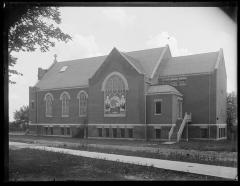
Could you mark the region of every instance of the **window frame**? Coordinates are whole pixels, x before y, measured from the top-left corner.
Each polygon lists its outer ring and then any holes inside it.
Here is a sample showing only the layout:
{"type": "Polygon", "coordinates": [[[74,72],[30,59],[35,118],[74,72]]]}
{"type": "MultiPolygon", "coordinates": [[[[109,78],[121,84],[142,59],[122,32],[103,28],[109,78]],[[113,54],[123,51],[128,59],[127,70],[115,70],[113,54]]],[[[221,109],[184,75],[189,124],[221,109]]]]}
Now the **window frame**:
{"type": "Polygon", "coordinates": [[[128,135],[128,138],[133,138],[133,128],[127,128],[128,133],[127,131],[128,135]],[[130,131],[131,131],[131,132],[130,133],[130,131]],[[130,134],[131,134],[131,135],[130,136],[130,134]]]}
{"type": "Polygon", "coordinates": [[[209,130],[207,126],[205,127],[200,127],[200,138],[208,139],[209,138],[208,133],[209,135],[209,130]],[[206,134],[205,133],[206,137],[204,137],[203,133],[204,135],[203,131],[207,133],[206,134]]]}
{"type": "Polygon", "coordinates": [[[66,134],[66,135],[70,136],[71,135],[71,131],[70,127],[66,127],[66,131],[67,129],[66,134]]]}
{"type": "Polygon", "coordinates": [[[125,128],[120,128],[120,134],[121,138],[125,138],[126,136],[125,132],[125,128]],[[123,135],[122,136],[122,134],[123,134],[123,135]]]}
{"type": "Polygon", "coordinates": [[[49,93],[46,93],[44,97],[45,105],[45,117],[52,117],[53,115],[53,103],[54,99],[52,94],[48,92],[49,93]],[[49,102],[50,100],[50,104],[49,102]],[[50,105],[50,109],[49,107],[50,105]]]}
{"type": "Polygon", "coordinates": [[[154,99],[154,115],[162,115],[162,104],[162,99],[154,99]],[[161,111],[160,113],[155,112],[157,111],[157,103],[161,103],[160,111],[161,111]]]}
{"type": "MultiPolygon", "coordinates": [[[[102,90],[103,92],[103,98],[104,102],[103,107],[104,112],[104,117],[126,117],[127,113],[127,91],[129,90],[128,85],[127,79],[120,73],[116,71],[114,71],[106,76],[102,84],[101,92],[102,90]],[[115,89],[117,90],[113,89],[112,90],[114,96],[113,97],[117,95],[114,95],[114,91],[119,93],[119,94],[124,95],[125,100],[125,104],[124,113],[110,113],[106,113],[106,108],[105,101],[107,94],[108,90],[107,87],[108,83],[112,84],[112,88],[114,87],[113,80],[114,76],[117,76],[122,82],[124,86],[123,89],[115,89]]],[[[121,112],[121,108],[120,107],[120,112],[121,112]]]]}
{"type": "Polygon", "coordinates": [[[61,135],[65,135],[65,132],[64,127],[60,127],[61,129],[61,135]]]}
{"type": "Polygon", "coordinates": [[[183,107],[183,99],[178,97],[177,100],[178,114],[177,113],[178,119],[182,119],[183,117],[183,111],[182,113],[183,107]]]}
{"type": "Polygon", "coordinates": [[[70,100],[71,100],[70,96],[68,92],[65,91],[61,93],[60,98],[60,99],[62,103],[62,112],[61,117],[69,117],[70,113],[70,100]]]}
{"type": "Polygon", "coordinates": [[[162,130],[161,128],[155,128],[155,139],[161,139],[161,138],[162,134],[161,136],[162,130]],[[160,133],[157,133],[157,131],[160,131],[160,133]],[[158,137],[158,135],[159,135],[159,136],[158,137]]]}
{"type": "Polygon", "coordinates": [[[105,135],[106,137],[110,137],[110,128],[105,128],[105,135]],[[107,133],[107,131],[108,131],[108,132],[107,133]]]}
{"type": "Polygon", "coordinates": [[[117,138],[117,128],[112,128],[112,136],[113,136],[113,138],[117,138]],[[115,133],[116,132],[116,133],[115,133]],[[115,135],[116,134],[116,135],[115,135]]]}
{"type": "Polygon", "coordinates": [[[97,127],[98,133],[98,137],[103,137],[103,130],[100,126],[98,129],[97,127]]]}
{"type": "Polygon", "coordinates": [[[79,113],[79,117],[86,117],[88,113],[87,114],[88,110],[88,95],[86,91],[82,90],[78,93],[77,97],[78,101],[79,113]],[[81,108],[81,93],[82,94],[86,95],[85,96],[85,100],[84,100],[86,105],[85,105],[85,109],[83,106],[83,108],[81,108]],[[83,114],[81,113],[81,109],[82,109],[84,108],[85,110],[85,113],[83,114]]]}

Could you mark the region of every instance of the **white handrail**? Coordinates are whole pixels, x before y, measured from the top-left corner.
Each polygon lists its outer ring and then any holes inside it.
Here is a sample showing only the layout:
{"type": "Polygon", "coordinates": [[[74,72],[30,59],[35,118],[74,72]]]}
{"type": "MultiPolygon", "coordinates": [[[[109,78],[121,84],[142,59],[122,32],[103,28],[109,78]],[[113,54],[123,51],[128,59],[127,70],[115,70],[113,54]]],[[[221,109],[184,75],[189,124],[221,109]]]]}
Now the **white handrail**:
{"type": "Polygon", "coordinates": [[[180,139],[180,137],[186,124],[186,120],[190,119],[189,118],[189,116],[186,112],[185,115],[180,127],[178,132],[177,135],[177,141],[181,140],[180,139]]]}
{"type": "Polygon", "coordinates": [[[175,126],[175,124],[173,124],[169,132],[169,142],[171,139],[171,135],[172,137],[173,130],[175,126]]]}

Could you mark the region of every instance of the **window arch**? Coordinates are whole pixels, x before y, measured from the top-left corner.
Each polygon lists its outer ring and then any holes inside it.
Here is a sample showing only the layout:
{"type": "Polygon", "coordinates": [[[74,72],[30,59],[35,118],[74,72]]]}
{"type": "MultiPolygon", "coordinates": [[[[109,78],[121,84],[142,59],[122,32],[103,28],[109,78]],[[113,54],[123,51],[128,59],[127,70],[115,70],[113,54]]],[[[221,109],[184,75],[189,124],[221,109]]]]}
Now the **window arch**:
{"type": "Polygon", "coordinates": [[[128,88],[128,84],[126,79],[121,73],[117,72],[112,72],[107,76],[103,82],[102,87],[102,91],[104,91],[104,116],[114,117],[125,116],[126,114],[126,95],[128,88]]]}
{"type": "Polygon", "coordinates": [[[68,117],[69,115],[69,108],[70,96],[68,92],[64,91],[62,94],[61,92],[60,99],[62,102],[62,117],[68,117]]]}
{"type": "Polygon", "coordinates": [[[46,104],[46,108],[45,115],[47,117],[52,117],[52,108],[53,102],[54,98],[53,100],[53,95],[51,93],[47,93],[46,95],[45,93],[44,99],[46,103],[44,104],[46,104]]]}
{"type": "Polygon", "coordinates": [[[77,97],[79,101],[79,116],[86,116],[87,114],[87,103],[88,95],[85,91],[81,90],[78,94],[77,97]]]}

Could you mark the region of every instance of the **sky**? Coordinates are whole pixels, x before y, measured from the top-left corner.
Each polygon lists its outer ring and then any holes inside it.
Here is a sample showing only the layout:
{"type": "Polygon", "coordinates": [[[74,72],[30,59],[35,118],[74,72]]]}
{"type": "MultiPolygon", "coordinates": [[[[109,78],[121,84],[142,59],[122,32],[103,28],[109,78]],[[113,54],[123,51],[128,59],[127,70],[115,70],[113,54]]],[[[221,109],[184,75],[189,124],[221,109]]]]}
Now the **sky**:
{"type": "Polygon", "coordinates": [[[72,40],[68,43],[60,42],[56,42],[56,46],[48,51],[43,53],[39,51],[31,52],[24,52],[12,53],[18,60],[14,68],[23,74],[23,76],[12,76],[11,79],[17,82],[15,85],[9,85],[9,120],[12,121],[14,112],[24,105],[28,105],[29,99],[29,86],[34,86],[37,81],[37,75],[38,67],[47,68],[53,63],[54,58],[54,54],[57,54],[57,62],[109,54],[114,47],[123,52],[159,47],[169,44],[172,56],[179,56],[218,51],[221,47],[223,50],[227,74],[227,92],[237,91],[237,26],[224,12],[217,8],[213,7],[60,7],[62,23],[58,26],[65,32],[72,36],[72,40]]]}

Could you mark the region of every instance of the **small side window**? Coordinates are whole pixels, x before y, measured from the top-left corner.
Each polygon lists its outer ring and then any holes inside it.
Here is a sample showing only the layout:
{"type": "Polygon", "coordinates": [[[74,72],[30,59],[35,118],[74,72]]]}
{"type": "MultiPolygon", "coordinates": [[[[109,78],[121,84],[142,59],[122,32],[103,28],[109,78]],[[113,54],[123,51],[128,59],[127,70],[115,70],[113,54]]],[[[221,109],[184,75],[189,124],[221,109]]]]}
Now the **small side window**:
{"type": "Polygon", "coordinates": [[[129,138],[133,138],[133,130],[134,129],[130,128],[128,130],[128,136],[129,138]]]}
{"type": "Polygon", "coordinates": [[[50,134],[53,135],[53,127],[50,127],[50,134]]]}
{"type": "Polygon", "coordinates": [[[121,138],[125,138],[125,128],[121,128],[120,130],[121,132],[121,138]]]}
{"type": "Polygon", "coordinates": [[[67,128],[67,135],[70,135],[70,128],[67,128]]]}
{"type": "Polygon", "coordinates": [[[200,129],[201,133],[201,138],[208,138],[208,128],[202,128],[200,129]]]}
{"type": "Polygon", "coordinates": [[[156,101],[155,104],[155,114],[159,115],[160,114],[162,113],[162,102],[160,101],[156,101]]]}
{"type": "Polygon", "coordinates": [[[161,137],[161,129],[155,129],[156,135],[156,139],[160,139],[161,137]]]}
{"type": "Polygon", "coordinates": [[[98,136],[101,137],[102,137],[102,128],[98,128],[98,136]]]}
{"type": "Polygon", "coordinates": [[[109,137],[109,128],[104,129],[107,131],[105,131],[106,133],[106,137],[109,137]]]}
{"type": "Polygon", "coordinates": [[[113,128],[112,131],[113,129],[113,137],[116,138],[117,138],[117,128],[113,128]]]}
{"type": "Polygon", "coordinates": [[[64,129],[65,128],[61,127],[61,135],[64,135],[64,129]]]}

